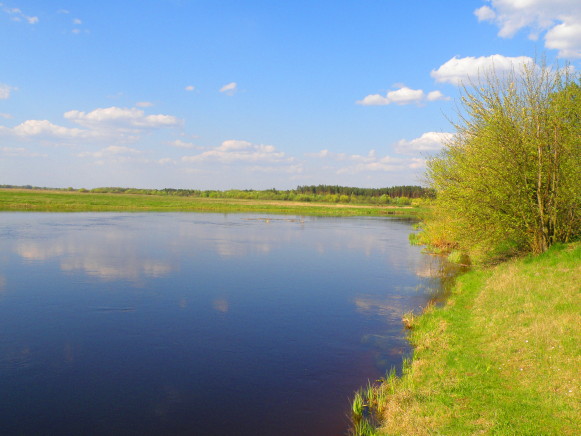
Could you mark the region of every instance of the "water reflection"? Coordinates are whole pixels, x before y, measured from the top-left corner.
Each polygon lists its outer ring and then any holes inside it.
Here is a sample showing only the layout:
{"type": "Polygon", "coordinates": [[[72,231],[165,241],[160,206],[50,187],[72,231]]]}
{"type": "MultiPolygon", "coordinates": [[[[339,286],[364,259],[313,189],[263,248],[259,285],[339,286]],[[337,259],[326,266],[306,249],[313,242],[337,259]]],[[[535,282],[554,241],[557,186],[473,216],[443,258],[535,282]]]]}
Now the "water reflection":
{"type": "Polygon", "coordinates": [[[407,348],[400,315],[423,306],[435,293],[443,271],[438,258],[421,255],[419,248],[408,245],[409,224],[395,220],[265,217],[250,215],[157,214],[0,214],[0,295],[0,390],[0,417],[4,434],[118,434],[131,427],[135,434],[341,435],[347,426],[346,412],[352,392],[400,362],[407,348]]]}
{"type": "Polygon", "coordinates": [[[172,270],[171,265],[162,260],[147,258],[148,252],[142,249],[142,245],[135,233],[127,233],[121,230],[109,229],[105,232],[57,232],[44,239],[32,241],[15,241],[14,250],[20,257],[29,261],[46,262],[53,260],[59,260],[61,271],[81,271],[90,276],[109,281],[122,280],[128,280],[138,282],[145,278],[158,278],[169,274],[172,270]]]}
{"type": "Polygon", "coordinates": [[[218,311],[219,312],[224,313],[228,312],[229,308],[229,304],[227,300],[223,298],[219,298],[219,299],[214,300],[213,305],[214,309],[218,311]]]}

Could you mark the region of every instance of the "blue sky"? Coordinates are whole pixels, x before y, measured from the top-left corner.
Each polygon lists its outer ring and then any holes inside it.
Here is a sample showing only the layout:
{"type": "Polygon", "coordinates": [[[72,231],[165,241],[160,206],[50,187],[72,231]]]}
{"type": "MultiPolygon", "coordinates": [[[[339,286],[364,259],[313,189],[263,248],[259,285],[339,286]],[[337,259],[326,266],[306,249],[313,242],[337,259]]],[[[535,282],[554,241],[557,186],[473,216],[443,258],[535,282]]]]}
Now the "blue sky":
{"type": "Polygon", "coordinates": [[[458,84],[494,65],[498,71],[543,55],[550,62],[569,63],[578,70],[581,66],[581,3],[577,0],[369,0],[318,1],[146,0],[138,1],[0,0],[0,184],[87,188],[102,186],[210,189],[290,189],[298,185],[327,184],[374,187],[421,183],[426,157],[437,151],[450,132],[458,94],[458,84]]]}

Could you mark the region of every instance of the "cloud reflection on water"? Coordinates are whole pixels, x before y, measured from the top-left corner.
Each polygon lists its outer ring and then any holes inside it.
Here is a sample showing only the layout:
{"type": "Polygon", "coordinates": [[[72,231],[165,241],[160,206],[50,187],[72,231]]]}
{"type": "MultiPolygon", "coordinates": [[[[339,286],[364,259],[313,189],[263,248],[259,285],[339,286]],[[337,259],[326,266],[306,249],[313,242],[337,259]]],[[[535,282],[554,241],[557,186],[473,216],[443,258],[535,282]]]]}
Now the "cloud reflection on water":
{"type": "Polygon", "coordinates": [[[216,311],[223,313],[227,313],[229,310],[229,303],[227,299],[223,298],[220,298],[213,301],[213,306],[216,311]]]}
{"type": "Polygon", "coordinates": [[[14,251],[23,259],[40,262],[57,261],[64,272],[81,271],[88,275],[105,281],[128,280],[135,283],[168,276],[179,267],[184,251],[196,254],[203,253],[214,253],[221,258],[239,258],[251,255],[266,256],[274,255],[276,249],[298,239],[305,249],[311,249],[322,255],[332,252],[350,252],[363,253],[366,257],[380,256],[393,268],[413,269],[419,277],[428,278],[435,276],[436,262],[430,263],[429,257],[419,258],[414,252],[393,248],[401,245],[401,241],[381,240],[394,235],[385,236],[377,233],[377,227],[367,232],[363,221],[363,231],[345,231],[345,225],[354,225],[347,221],[335,221],[328,219],[322,222],[315,218],[297,220],[289,219],[249,219],[239,215],[224,216],[222,224],[214,219],[206,222],[190,214],[175,214],[172,228],[159,229],[155,220],[149,220],[153,216],[143,215],[142,226],[153,226],[147,231],[106,222],[112,220],[111,215],[97,216],[95,224],[81,227],[68,227],[64,224],[50,229],[39,238],[26,238],[14,241],[14,251]],[[311,237],[312,227],[325,231],[325,238],[311,237]],[[163,243],[163,250],[155,250],[163,243]]]}

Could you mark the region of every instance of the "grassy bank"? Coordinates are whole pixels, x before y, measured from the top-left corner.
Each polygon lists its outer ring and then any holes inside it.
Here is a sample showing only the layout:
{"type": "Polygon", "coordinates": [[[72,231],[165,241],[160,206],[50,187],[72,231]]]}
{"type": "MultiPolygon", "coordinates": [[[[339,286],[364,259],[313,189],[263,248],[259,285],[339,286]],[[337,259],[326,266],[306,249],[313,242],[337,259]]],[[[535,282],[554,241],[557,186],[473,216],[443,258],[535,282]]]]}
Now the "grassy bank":
{"type": "Polygon", "coordinates": [[[475,270],[460,277],[450,298],[443,308],[429,307],[422,316],[410,319],[410,339],[415,349],[413,360],[404,363],[404,376],[399,378],[392,374],[383,384],[361,391],[353,406],[361,412],[355,419],[360,434],[417,435],[432,434],[460,435],[475,434],[528,435],[577,435],[581,426],[580,390],[581,352],[579,339],[581,335],[581,243],[555,246],[541,256],[509,261],[488,270],[475,270]],[[356,406],[361,401],[366,407],[356,406]]]}
{"type": "Polygon", "coordinates": [[[317,216],[380,216],[393,215],[406,216],[417,215],[420,208],[408,206],[399,207],[395,206],[364,205],[258,200],[203,198],[163,196],[155,195],[90,193],[61,191],[0,189],[0,211],[38,211],[71,212],[94,211],[124,211],[137,212],[141,211],[190,212],[208,212],[231,213],[239,212],[256,213],[291,214],[317,216]]]}

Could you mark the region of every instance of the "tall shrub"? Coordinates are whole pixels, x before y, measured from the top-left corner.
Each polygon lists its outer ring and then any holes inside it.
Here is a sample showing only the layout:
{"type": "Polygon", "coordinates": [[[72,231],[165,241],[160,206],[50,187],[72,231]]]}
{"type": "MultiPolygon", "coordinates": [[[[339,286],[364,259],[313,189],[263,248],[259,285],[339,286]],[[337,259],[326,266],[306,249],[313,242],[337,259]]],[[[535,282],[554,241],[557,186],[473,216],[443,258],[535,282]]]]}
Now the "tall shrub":
{"type": "Polygon", "coordinates": [[[551,244],[572,240],[580,235],[581,177],[581,97],[580,75],[568,69],[554,69],[545,65],[529,64],[520,69],[499,77],[492,72],[470,87],[463,87],[459,121],[454,123],[455,135],[439,155],[428,161],[427,177],[437,194],[435,224],[431,230],[441,238],[445,233],[448,245],[457,245],[468,252],[478,248],[483,252],[491,252],[498,248],[522,250],[537,253],[545,251],[551,244]]]}

